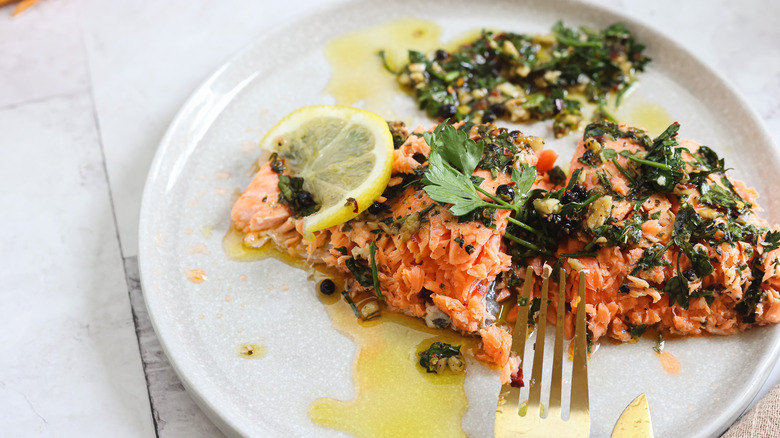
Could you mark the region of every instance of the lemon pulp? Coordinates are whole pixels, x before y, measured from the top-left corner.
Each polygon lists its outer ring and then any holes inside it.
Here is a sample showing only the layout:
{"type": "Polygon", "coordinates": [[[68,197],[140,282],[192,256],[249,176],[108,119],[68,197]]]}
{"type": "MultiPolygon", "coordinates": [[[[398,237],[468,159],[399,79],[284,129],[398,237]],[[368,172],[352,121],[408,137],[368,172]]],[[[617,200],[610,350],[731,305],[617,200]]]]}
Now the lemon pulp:
{"type": "Polygon", "coordinates": [[[384,190],[390,178],[393,154],[393,141],[387,124],[380,116],[367,111],[345,106],[320,105],[303,107],[291,113],[271,128],[261,142],[260,147],[276,152],[293,175],[304,179],[303,188],[312,194],[320,209],[303,219],[304,237],[312,239],[312,233],[344,222],[356,216],[378,198],[384,190]]]}

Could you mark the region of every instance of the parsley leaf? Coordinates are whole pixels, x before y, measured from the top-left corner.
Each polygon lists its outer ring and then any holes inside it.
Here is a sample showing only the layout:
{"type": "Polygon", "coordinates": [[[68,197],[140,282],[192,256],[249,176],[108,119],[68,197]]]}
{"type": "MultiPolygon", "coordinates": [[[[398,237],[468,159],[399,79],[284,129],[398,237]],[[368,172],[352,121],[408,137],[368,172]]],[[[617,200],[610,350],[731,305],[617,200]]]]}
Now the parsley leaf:
{"type": "Polygon", "coordinates": [[[734,208],[738,207],[738,202],[730,191],[723,187],[716,184],[711,186],[705,182],[701,182],[700,189],[702,195],[700,201],[715,207],[734,208]]]}
{"type": "Polygon", "coordinates": [[[766,235],[764,240],[762,244],[767,252],[780,248],[780,231],[769,231],[766,235]]]}
{"type": "Polygon", "coordinates": [[[443,125],[439,125],[434,133],[424,133],[424,138],[431,148],[432,152],[440,155],[457,169],[467,175],[471,175],[474,171],[482,158],[483,150],[483,144],[476,142],[468,137],[468,133],[458,130],[449,124],[442,129],[443,125]]]}
{"type": "Polygon", "coordinates": [[[428,196],[435,201],[452,205],[449,210],[454,216],[462,216],[478,208],[490,205],[489,203],[481,199],[470,177],[457,171],[450,165],[444,161],[440,154],[432,153],[429,157],[429,166],[423,179],[424,189],[428,196]]]}
{"type": "Polygon", "coordinates": [[[523,171],[521,172],[516,169],[512,169],[511,179],[515,184],[514,190],[516,195],[526,195],[536,180],[537,173],[535,165],[530,167],[525,167],[523,171]]]}

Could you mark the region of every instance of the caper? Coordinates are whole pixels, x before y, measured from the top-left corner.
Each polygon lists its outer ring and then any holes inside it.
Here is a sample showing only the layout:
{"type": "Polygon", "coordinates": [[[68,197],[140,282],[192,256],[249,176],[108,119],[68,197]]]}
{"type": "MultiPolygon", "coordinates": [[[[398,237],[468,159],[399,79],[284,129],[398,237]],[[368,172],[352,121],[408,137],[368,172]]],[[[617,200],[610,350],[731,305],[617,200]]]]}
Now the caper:
{"type": "Polygon", "coordinates": [[[313,196],[310,192],[302,190],[297,193],[297,197],[298,205],[303,208],[309,207],[315,204],[313,196]]]}
{"type": "Polygon", "coordinates": [[[489,106],[489,110],[497,117],[502,117],[505,113],[505,106],[501,103],[494,103],[489,106]]]}
{"type": "Polygon", "coordinates": [[[381,212],[382,210],[382,206],[381,204],[377,202],[373,202],[367,209],[370,214],[375,215],[381,212]]]}
{"type": "Polygon", "coordinates": [[[696,281],[698,278],[695,271],[691,269],[690,269],[683,271],[683,276],[689,281],[696,281]]]}
{"type": "Polygon", "coordinates": [[[514,189],[508,184],[502,184],[497,187],[496,196],[506,202],[510,202],[514,200],[515,193],[514,189]]]}
{"type": "Polygon", "coordinates": [[[449,104],[445,105],[442,105],[439,112],[439,116],[446,119],[446,118],[450,118],[456,115],[457,113],[457,108],[454,106],[456,105],[449,104]]]}

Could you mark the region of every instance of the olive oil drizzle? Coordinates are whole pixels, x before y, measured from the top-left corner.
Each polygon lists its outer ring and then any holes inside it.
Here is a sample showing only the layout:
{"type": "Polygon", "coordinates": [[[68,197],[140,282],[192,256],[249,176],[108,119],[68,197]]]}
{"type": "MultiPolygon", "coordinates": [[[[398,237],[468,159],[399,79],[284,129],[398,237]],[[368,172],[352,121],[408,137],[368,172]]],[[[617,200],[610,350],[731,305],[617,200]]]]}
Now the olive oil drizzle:
{"type": "MultiPolygon", "coordinates": [[[[336,329],[354,341],[357,346],[356,360],[352,367],[356,397],[346,401],[320,397],[309,405],[309,416],[315,424],[343,431],[359,437],[405,437],[430,436],[432,431],[443,436],[466,436],[461,427],[461,419],[469,407],[464,388],[465,373],[454,373],[448,370],[440,374],[429,374],[419,364],[418,354],[437,341],[462,346],[461,351],[468,357],[476,348],[478,340],[447,330],[429,328],[420,319],[385,311],[380,318],[365,322],[359,321],[339,293],[324,295],[316,292],[336,329]]],[[[336,292],[344,290],[344,280],[330,273],[307,267],[303,262],[280,250],[271,242],[258,249],[243,246],[243,233],[231,228],[223,239],[223,248],[229,258],[238,261],[257,261],[272,257],[296,267],[306,269],[318,283],[322,278],[330,278],[336,283],[336,292]]],[[[236,348],[239,354],[247,358],[259,358],[265,355],[265,346],[252,344],[254,355],[246,355],[247,343],[236,348]]]]}
{"type": "Polygon", "coordinates": [[[466,374],[447,371],[440,374],[428,374],[419,364],[418,353],[428,348],[432,342],[439,341],[461,346],[464,352],[475,347],[476,339],[465,338],[455,333],[429,328],[420,320],[397,314],[385,312],[380,319],[365,323],[359,323],[350,309],[342,302],[325,307],[335,327],[358,344],[357,360],[354,369],[355,399],[345,401],[328,398],[317,399],[309,406],[309,416],[315,424],[348,432],[358,437],[402,437],[445,436],[451,437],[466,436],[461,427],[461,420],[469,405],[463,386],[466,374]]]}
{"type": "Polygon", "coordinates": [[[395,76],[384,67],[378,52],[383,51],[391,69],[400,70],[408,61],[408,49],[426,52],[440,46],[441,27],[433,22],[409,18],[405,18],[349,33],[330,40],[325,47],[325,55],[332,69],[332,74],[324,92],[333,96],[337,104],[354,105],[363,102],[363,108],[380,114],[387,119],[396,117],[391,108],[393,98],[397,95],[404,96],[403,92],[396,82],[395,76]]]}

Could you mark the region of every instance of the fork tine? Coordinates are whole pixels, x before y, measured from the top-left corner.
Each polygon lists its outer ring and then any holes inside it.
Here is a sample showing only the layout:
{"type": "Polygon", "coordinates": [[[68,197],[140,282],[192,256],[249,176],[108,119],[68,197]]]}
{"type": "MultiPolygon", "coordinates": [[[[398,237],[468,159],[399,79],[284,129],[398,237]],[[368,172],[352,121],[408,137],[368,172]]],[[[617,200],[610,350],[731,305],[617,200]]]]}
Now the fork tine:
{"type": "Polygon", "coordinates": [[[576,416],[589,423],[588,375],[587,372],[587,339],[585,315],[585,274],[580,271],[579,278],[579,286],[578,291],[579,301],[577,307],[573,360],[571,392],[571,411],[570,420],[576,416]]]}
{"type": "MultiPolygon", "coordinates": [[[[523,366],[524,353],[528,327],[528,309],[530,305],[530,299],[533,282],[533,271],[532,267],[528,267],[526,273],[525,280],[521,295],[518,298],[518,315],[516,321],[512,338],[512,345],[511,349],[521,360],[521,370],[523,366]]],[[[521,404],[520,406],[519,399],[521,388],[512,386],[508,383],[501,386],[501,399],[497,407],[497,413],[507,412],[511,415],[519,415],[521,404]]],[[[497,416],[500,422],[500,415],[497,416]]]]}
{"type": "Polygon", "coordinates": [[[534,361],[532,369],[532,379],[530,384],[528,401],[527,406],[527,413],[536,412],[541,409],[541,405],[540,401],[542,384],[545,335],[545,328],[547,324],[547,303],[549,295],[549,285],[550,269],[546,265],[543,274],[543,282],[539,317],[536,324],[536,331],[537,329],[534,356],[534,361]]]}
{"type": "MultiPolygon", "coordinates": [[[[569,420],[564,420],[561,416],[561,397],[563,357],[563,329],[565,318],[566,272],[561,270],[559,279],[558,310],[556,317],[556,337],[550,387],[550,405],[549,414],[545,416],[540,402],[543,371],[545,332],[549,294],[549,281],[552,269],[546,265],[542,277],[543,281],[538,321],[536,325],[537,334],[532,372],[533,376],[528,380],[529,392],[527,402],[523,403],[520,399],[520,389],[507,384],[502,386],[496,410],[494,429],[496,438],[505,438],[521,436],[532,438],[537,437],[560,436],[585,438],[589,436],[590,423],[587,390],[587,348],[585,316],[585,276],[580,272],[575,336],[573,341],[574,349],[569,420]],[[527,409],[520,409],[525,405],[527,409]]],[[[528,311],[533,283],[533,272],[530,266],[527,271],[522,294],[518,299],[518,315],[513,336],[512,349],[522,360],[527,334],[528,311]]]]}
{"type": "Polygon", "coordinates": [[[560,268],[559,275],[559,288],[556,317],[556,331],[554,349],[554,354],[550,393],[549,410],[549,416],[561,416],[562,377],[563,359],[564,327],[565,299],[566,271],[560,268]]]}
{"type": "Polygon", "coordinates": [[[530,305],[531,297],[531,293],[533,282],[533,268],[529,266],[527,269],[521,297],[518,300],[518,313],[514,329],[512,346],[511,350],[522,360],[524,359],[524,352],[527,335],[528,321],[528,312],[527,310],[530,305]]]}

